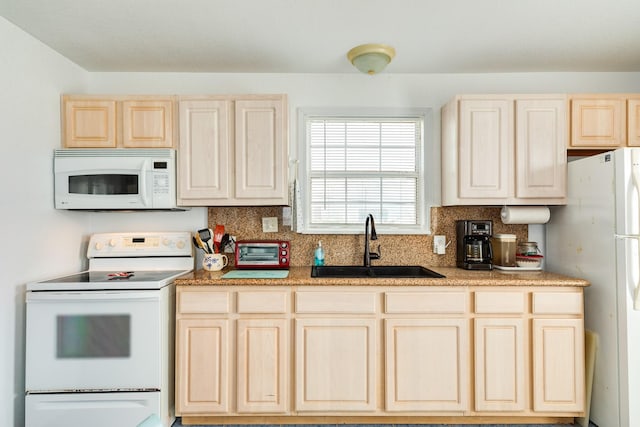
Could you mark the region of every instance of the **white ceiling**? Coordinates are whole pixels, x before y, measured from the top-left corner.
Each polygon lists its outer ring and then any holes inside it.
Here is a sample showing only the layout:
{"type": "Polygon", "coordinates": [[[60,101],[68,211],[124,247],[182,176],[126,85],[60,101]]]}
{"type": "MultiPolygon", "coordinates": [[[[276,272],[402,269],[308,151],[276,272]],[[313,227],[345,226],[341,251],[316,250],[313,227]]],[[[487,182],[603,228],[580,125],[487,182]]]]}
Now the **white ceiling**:
{"type": "Polygon", "coordinates": [[[397,55],[385,73],[457,73],[561,71],[640,71],[640,0],[0,0],[0,15],[89,71],[253,72],[266,73],[353,73],[357,72],[346,60],[348,49],[363,43],[384,43],[396,47],[397,55]]]}

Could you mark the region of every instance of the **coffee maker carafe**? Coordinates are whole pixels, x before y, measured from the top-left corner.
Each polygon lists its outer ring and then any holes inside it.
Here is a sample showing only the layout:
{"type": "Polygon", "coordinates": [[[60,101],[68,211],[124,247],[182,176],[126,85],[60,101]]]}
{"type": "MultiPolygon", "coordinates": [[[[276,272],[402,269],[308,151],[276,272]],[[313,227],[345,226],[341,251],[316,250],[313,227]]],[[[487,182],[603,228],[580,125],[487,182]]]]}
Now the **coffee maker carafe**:
{"type": "Polygon", "coordinates": [[[492,251],[490,239],[492,232],[492,220],[460,220],[456,222],[457,254],[457,267],[472,270],[492,270],[492,251]]]}

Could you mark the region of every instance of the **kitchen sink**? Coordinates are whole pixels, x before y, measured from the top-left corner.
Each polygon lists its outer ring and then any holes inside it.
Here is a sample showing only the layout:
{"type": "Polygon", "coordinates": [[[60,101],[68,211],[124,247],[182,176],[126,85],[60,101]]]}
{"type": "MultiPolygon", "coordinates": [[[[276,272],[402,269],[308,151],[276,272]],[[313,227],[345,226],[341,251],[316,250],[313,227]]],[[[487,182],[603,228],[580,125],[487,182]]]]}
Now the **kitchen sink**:
{"type": "Polygon", "coordinates": [[[326,278],[444,278],[445,276],[422,266],[373,266],[369,267],[359,266],[313,266],[311,272],[311,277],[326,278]]]}

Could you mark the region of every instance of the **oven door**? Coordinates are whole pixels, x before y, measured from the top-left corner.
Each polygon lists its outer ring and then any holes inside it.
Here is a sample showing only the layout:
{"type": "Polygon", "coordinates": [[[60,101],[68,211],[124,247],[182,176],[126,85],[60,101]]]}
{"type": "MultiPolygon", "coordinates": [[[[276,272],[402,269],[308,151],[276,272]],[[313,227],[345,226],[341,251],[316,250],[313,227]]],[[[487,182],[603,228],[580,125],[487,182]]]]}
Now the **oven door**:
{"type": "Polygon", "coordinates": [[[169,291],[159,290],[129,291],[28,292],[26,300],[27,313],[26,334],[26,392],[42,392],[108,390],[159,390],[161,386],[162,327],[163,321],[161,309],[169,291]]]}

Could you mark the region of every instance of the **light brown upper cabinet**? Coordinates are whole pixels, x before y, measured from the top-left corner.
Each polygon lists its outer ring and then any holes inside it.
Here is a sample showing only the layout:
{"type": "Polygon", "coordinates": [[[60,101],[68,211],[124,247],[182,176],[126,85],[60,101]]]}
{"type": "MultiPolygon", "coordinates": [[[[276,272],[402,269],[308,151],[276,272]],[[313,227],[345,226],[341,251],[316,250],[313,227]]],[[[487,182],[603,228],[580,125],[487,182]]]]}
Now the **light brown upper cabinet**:
{"type": "Polygon", "coordinates": [[[570,96],[571,112],[571,130],[570,149],[613,149],[628,146],[640,146],[640,95],[636,94],[575,94],[570,96]]]}
{"type": "Polygon", "coordinates": [[[565,95],[462,95],[455,98],[442,108],[442,202],[443,206],[456,205],[556,205],[566,203],[566,181],[567,101],[565,95]]]}
{"type": "Polygon", "coordinates": [[[630,146],[640,146],[640,95],[636,95],[635,97],[630,97],[627,101],[627,112],[628,118],[627,133],[628,131],[627,140],[627,144],[630,146]]]}
{"type": "Polygon", "coordinates": [[[185,206],[236,206],[259,205],[288,205],[288,139],[287,100],[285,95],[243,95],[235,96],[182,97],[179,100],[180,133],[178,171],[178,204],[185,206]]]}
{"type": "Polygon", "coordinates": [[[62,146],[66,148],[174,148],[173,104],[175,100],[170,96],[104,96],[82,95],[62,95],[62,146]]]}

